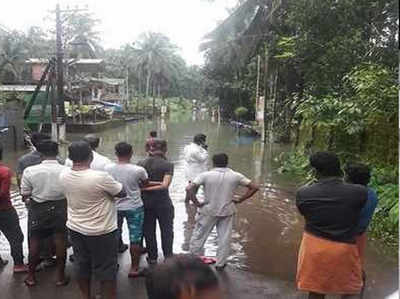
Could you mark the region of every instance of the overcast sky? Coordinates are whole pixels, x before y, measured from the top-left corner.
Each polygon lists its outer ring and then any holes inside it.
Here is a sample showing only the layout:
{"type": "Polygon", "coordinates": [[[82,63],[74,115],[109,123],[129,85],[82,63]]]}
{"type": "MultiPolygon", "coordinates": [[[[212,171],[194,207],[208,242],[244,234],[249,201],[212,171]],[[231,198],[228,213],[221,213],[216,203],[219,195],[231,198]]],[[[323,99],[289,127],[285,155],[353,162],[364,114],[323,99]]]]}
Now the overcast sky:
{"type": "Polygon", "coordinates": [[[181,54],[188,64],[203,64],[202,54],[197,51],[202,37],[216,26],[218,21],[222,20],[228,16],[227,9],[233,6],[238,0],[217,0],[213,1],[201,0],[79,0],[12,0],[1,6],[0,15],[0,23],[10,29],[25,30],[33,25],[45,26],[44,19],[59,1],[62,8],[79,6],[84,8],[87,4],[88,10],[94,13],[97,18],[101,19],[101,23],[98,28],[101,34],[103,46],[107,48],[116,48],[125,43],[133,41],[141,32],[152,30],[164,33],[181,48],[181,54]]]}

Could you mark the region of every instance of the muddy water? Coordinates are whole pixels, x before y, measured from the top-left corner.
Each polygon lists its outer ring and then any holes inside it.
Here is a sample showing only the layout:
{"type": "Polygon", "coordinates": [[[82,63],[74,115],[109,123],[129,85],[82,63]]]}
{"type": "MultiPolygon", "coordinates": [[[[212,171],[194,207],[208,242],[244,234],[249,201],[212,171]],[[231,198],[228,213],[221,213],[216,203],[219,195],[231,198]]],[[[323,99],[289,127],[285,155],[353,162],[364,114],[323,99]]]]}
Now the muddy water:
{"type": "MultiPolygon", "coordinates": [[[[296,182],[278,173],[277,157],[288,149],[279,145],[264,146],[255,138],[238,135],[231,127],[206,121],[193,121],[189,119],[179,118],[167,121],[132,123],[120,128],[109,130],[99,134],[103,139],[98,151],[114,160],[113,147],[118,141],[126,141],[134,145],[134,162],[145,158],[144,143],[149,131],[156,129],[162,137],[168,140],[168,157],[175,165],[175,172],[170,192],[175,208],[175,231],[174,252],[186,252],[193,227],[195,208],[184,203],[184,189],[186,184],[183,173],[183,147],[190,142],[194,134],[201,132],[207,134],[210,154],[224,151],[230,156],[230,167],[257,181],[262,188],[255,197],[240,205],[234,228],[231,259],[229,264],[231,268],[257,274],[268,280],[279,280],[294,288],[297,251],[301,237],[303,222],[294,205],[294,194],[296,187],[296,182]]],[[[397,255],[377,242],[370,241],[368,245],[366,270],[368,277],[367,298],[383,298],[397,289],[398,280],[397,263],[397,255]]],[[[217,243],[215,230],[205,245],[205,255],[215,256],[217,243]]],[[[6,160],[11,165],[15,165],[15,159],[21,153],[7,153],[6,160]]],[[[68,135],[70,140],[78,140],[81,134],[68,135]]],[[[22,219],[26,213],[20,204],[18,209],[22,219]]],[[[0,238],[2,252],[6,247],[4,238],[0,238]]]]}

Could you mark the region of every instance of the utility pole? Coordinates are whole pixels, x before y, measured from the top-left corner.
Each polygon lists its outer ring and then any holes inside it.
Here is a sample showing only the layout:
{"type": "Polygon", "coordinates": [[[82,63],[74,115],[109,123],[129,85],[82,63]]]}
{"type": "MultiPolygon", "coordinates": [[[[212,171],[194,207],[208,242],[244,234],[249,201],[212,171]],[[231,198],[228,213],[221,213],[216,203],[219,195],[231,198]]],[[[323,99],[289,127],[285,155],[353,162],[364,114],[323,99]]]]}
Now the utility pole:
{"type": "Polygon", "coordinates": [[[62,27],[61,12],[69,12],[86,11],[86,9],[75,9],[69,10],[69,9],[61,11],[59,2],[56,6],[56,64],[57,80],[56,84],[57,88],[57,107],[55,112],[54,112],[57,116],[56,123],[52,122],[52,136],[56,136],[56,141],[66,141],[66,117],[64,101],[64,55],[62,41],[62,36],[63,34],[62,27]]]}
{"type": "Polygon", "coordinates": [[[65,109],[64,102],[64,86],[63,59],[64,55],[62,47],[62,30],[60,5],[58,3],[56,6],[56,45],[57,83],[57,100],[58,108],[57,119],[58,141],[65,141],[66,139],[65,109]]]}

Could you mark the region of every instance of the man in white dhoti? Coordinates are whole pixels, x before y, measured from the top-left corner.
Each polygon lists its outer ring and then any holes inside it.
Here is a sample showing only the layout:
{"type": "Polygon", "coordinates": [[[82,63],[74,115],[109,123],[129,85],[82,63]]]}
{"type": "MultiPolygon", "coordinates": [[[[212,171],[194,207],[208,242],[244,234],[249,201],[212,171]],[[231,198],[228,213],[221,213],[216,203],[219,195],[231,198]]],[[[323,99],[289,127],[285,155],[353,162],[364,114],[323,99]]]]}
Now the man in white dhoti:
{"type": "MultiPolygon", "coordinates": [[[[206,144],[206,135],[200,133],[194,136],[193,142],[192,142],[184,148],[184,155],[185,167],[184,171],[186,179],[189,184],[200,174],[208,170],[207,164],[208,162],[208,150],[207,152],[208,147],[206,144]]],[[[204,197],[202,188],[201,188],[198,195],[201,199],[204,197]]],[[[187,195],[186,197],[186,201],[190,201],[187,195]]]]}

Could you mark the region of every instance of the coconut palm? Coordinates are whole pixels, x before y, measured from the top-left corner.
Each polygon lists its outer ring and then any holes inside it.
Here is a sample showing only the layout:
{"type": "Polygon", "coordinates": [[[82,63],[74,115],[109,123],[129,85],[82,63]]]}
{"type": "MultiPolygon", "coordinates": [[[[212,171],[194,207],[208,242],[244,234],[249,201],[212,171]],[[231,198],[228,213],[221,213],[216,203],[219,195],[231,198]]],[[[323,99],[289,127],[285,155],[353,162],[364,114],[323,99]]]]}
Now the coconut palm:
{"type": "MultiPolygon", "coordinates": [[[[132,47],[132,54],[134,62],[134,66],[140,74],[144,74],[146,79],[145,95],[148,99],[151,86],[153,86],[153,90],[158,90],[159,95],[162,87],[164,91],[168,89],[168,84],[178,76],[178,71],[184,63],[182,59],[177,53],[178,48],[164,34],[152,32],[142,33],[137,42],[132,47]]],[[[155,108],[155,101],[153,96],[153,113],[155,108]]],[[[156,95],[154,91],[152,96],[156,95]]]]}

